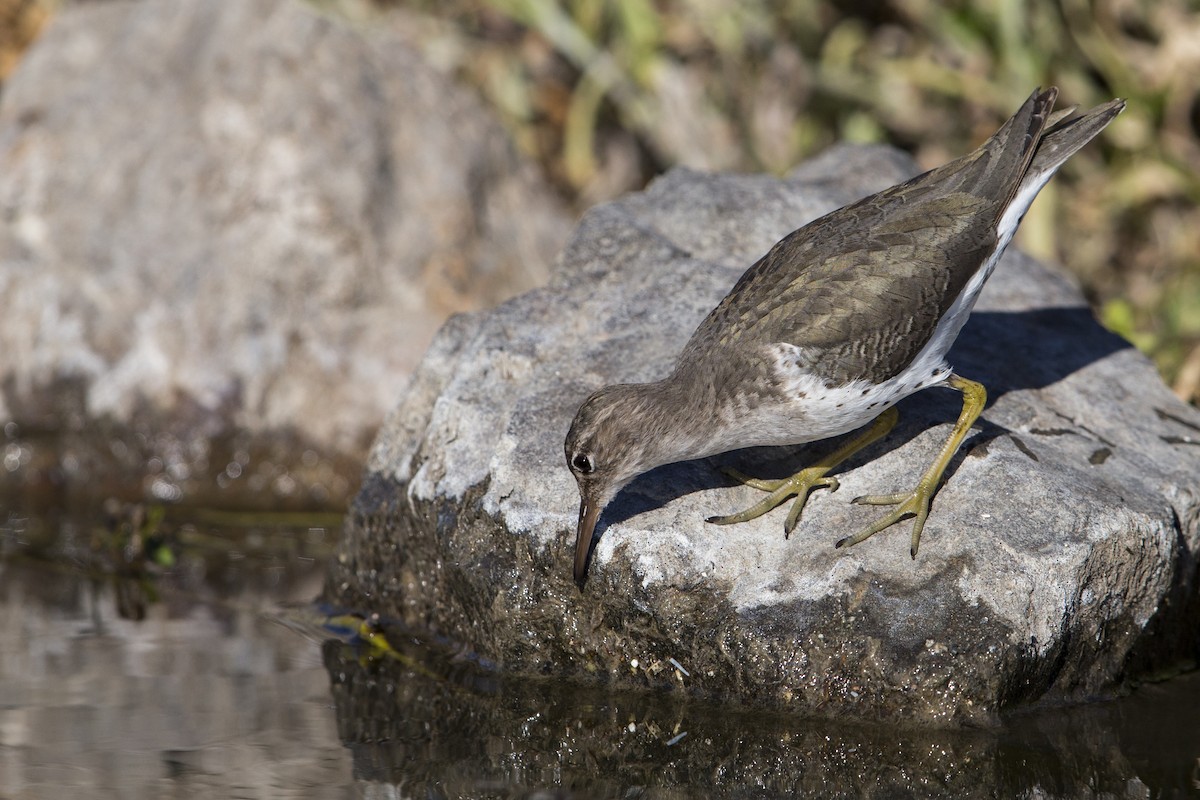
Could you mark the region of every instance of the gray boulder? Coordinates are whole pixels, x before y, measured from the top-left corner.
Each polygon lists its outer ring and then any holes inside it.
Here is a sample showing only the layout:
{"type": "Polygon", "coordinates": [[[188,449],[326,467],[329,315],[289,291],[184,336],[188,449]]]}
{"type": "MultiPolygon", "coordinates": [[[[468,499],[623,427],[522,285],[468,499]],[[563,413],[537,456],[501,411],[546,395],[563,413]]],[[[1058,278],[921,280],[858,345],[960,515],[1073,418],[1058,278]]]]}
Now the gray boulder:
{"type": "Polygon", "coordinates": [[[973,723],[1020,703],[1108,694],[1128,679],[1198,653],[1197,548],[1200,538],[1200,415],[1170,394],[1146,358],[1095,322],[1074,284],[1060,272],[1011,250],[997,269],[950,358],[958,371],[989,386],[990,404],[950,469],[933,507],[916,561],[909,559],[909,525],[901,524],[846,552],[831,545],[881,512],[848,503],[856,495],[909,489],[945,439],[960,406],[957,393],[932,389],[905,400],[895,432],[840,470],[841,490],[815,494],[791,539],[783,538],[784,508],[746,524],[716,528],[703,520],[753,503],[756,490],[730,484],[716,468],[729,463],[753,474],[784,475],[829,449],[829,443],[749,451],[663,467],[631,483],[605,511],[585,592],[571,582],[571,553],[579,498],[561,446],[575,409],[591,390],[608,383],[662,377],[696,325],[749,265],[781,236],[824,212],[911,174],[911,164],[890,150],[841,148],[804,165],[786,180],[674,171],[644,191],[587,213],[562,255],[551,283],[491,311],[455,317],[442,329],[376,443],[327,592],[331,600],[371,610],[468,646],[507,671],[572,677],[728,699],[800,712],[973,723]]]}
{"type": "Polygon", "coordinates": [[[183,0],[72,5],[63,9],[3,89],[0,119],[0,428],[25,432],[99,431],[90,460],[82,443],[60,467],[63,479],[99,480],[113,439],[132,455],[118,461],[132,471],[147,463],[163,465],[150,482],[169,498],[243,459],[225,483],[245,485],[252,451],[275,439],[294,472],[325,458],[341,458],[343,476],[354,478],[372,438],[440,324],[450,313],[485,307],[544,282],[570,227],[570,217],[478,100],[421,59],[391,16],[360,29],[295,0],[248,0],[231,4],[183,0]],[[242,435],[219,457],[211,440],[242,435]]]}

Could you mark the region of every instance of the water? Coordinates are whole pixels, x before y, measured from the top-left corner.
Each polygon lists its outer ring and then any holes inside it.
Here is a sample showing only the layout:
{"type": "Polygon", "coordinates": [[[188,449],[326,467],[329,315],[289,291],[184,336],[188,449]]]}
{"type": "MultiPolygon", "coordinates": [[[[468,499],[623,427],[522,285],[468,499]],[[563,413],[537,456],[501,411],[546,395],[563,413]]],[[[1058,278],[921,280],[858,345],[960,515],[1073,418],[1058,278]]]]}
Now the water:
{"type": "Polygon", "coordinates": [[[84,796],[121,798],[331,796],[354,796],[350,753],[339,742],[327,675],[317,646],[279,624],[275,614],[281,603],[310,600],[319,592],[332,530],[253,526],[175,526],[179,560],[168,569],[108,556],[111,537],[99,520],[63,520],[49,524],[12,515],[0,529],[0,695],[0,798],[62,797],[65,790],[84,789],[84,796]]]}
{"type": "Polygon", "coordinates": [[[708,797],[1066,797],[1175,798],[1200,796],[1200,673],[1146,686],[1125,700],[1013,717],[999,730],[947,731],[817,722],[555,682],[506,679],[452,646],[313,607],[336,536],[335,519],[233,516],[174,511],[159,523],[126,508],[67,517],[19,515],[0,506],[0,798],[116,797],[661,798],[708,797]],[[164,531],[165,550],[145,534],[151,529],[164,531]]]}

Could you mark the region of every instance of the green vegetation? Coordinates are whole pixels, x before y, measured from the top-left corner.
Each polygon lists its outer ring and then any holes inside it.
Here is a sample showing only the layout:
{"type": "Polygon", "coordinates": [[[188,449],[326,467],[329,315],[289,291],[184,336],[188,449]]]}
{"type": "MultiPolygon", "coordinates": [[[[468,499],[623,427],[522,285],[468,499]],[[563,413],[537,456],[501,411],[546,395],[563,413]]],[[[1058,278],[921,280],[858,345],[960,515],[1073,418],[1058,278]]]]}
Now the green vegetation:
{"type": "Polygon", "coordinates": [[[927,168],[966,151],[992,132],[1037,85],[1058,85],[1063,102],[1088,107],[1117,95],[1129,99],[1128,109],[1098,141],[1070,161],[1025,219],[1020,243],[1028,252],[1063,263],[1076,272],[1104,322],[1154,357],[1177,393],[1195,402],[1200,396],[1200,52],[1200,4],[1193,0],[1138,3],[1121,0],[956,0],[875,0],[868,2],[733,0],[425,0],[403,3],[377,0],[377,4],[405,15],[428,56],[478,88],[524,148],[581,208],[638,187],[671,165],[781,173],[835,141],[886,142],[907,149],[927,168]]]}

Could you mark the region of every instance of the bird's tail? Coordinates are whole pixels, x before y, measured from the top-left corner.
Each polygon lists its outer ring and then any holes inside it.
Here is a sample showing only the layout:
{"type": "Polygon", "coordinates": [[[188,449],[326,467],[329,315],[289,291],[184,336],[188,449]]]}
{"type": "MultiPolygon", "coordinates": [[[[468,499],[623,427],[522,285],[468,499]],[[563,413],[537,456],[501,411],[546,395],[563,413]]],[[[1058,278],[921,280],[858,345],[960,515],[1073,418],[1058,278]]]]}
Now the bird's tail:
{"type": "Polygon", "coordinates": [[[1071,116],[1076,107],[1067,108],[1051,115],[1038,143],[1032,160],[1022,183],[1044,183],[1043,177],[1056,171],[1065,161],[1099,134],[1125,107],[1124,99],[1114,99],[1077,116],[1071,116]]]}
{"type": "Polygon", "coordinates": [[[997,229],[1001,241],[1007,244],[1035,197],[1065,161],[1099,134],[1124,107],[1124,100],[1115,99],[1078,116],[1072,116],[1076,108],[1071,107],[1055,112],[1050,112],[1058,91],[1052,87],[1044,92],[1035,92],[1009,124],[1027,123],[1027,137],[1032,137],[1033,145],[1032,152],[1025,151],[1026,165],[1012,188],[1007,202],[1000,206],[997,229]]]}

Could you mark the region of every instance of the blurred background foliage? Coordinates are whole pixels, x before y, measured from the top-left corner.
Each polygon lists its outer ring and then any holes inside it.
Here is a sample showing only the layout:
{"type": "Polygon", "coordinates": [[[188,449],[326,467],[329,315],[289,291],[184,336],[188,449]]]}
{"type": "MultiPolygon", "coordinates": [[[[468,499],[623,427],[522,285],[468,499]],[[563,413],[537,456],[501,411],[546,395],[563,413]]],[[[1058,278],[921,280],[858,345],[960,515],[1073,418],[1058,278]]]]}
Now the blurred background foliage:
{"type": "MultiPolygon", "coordinates": [[[[534,158],[577,211],[642,186],[675,164],[709,170],[763,171],[781,174],[835,141],[882,142],[906,149],[927,169],[962,154],[982,141],[1038,86],[1058,85],[1061,103],[1090,107],[1117,95],[1129,101],[1127,109],[1099,140],[1074,157],[1043,193],[1022,226],[1019,243],[1029,253],[1065,264],[1077,275],[1103,322],[1153,357],[1177,394],[1195,403],[1200,395],[1200,0],[791,0],[310,0],[315,5],[368,26],[399,18],[430,61],[474,87],[504,122],[518,146],[534,158]]],[[[0,68],[8,71],[55,0],[0,0],[0,68]]]]}
{"type": "Polygon", "coordinates": [[[32,42],[49,16],[52,9],[51,3],[35,0],[0,0],[0,81],[4,81],[15,68],[23,52],[32,42]]]}

